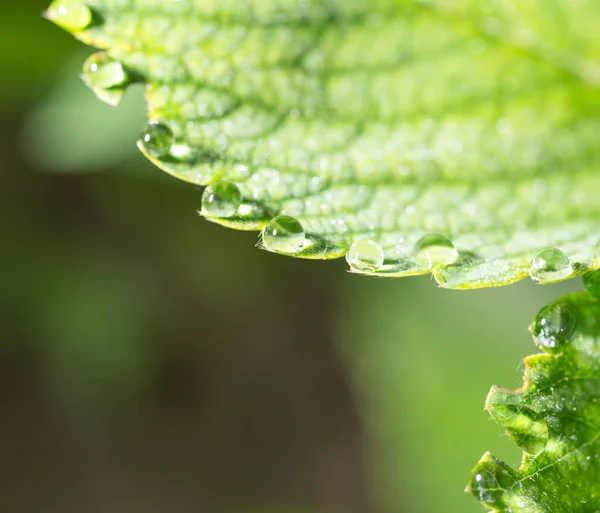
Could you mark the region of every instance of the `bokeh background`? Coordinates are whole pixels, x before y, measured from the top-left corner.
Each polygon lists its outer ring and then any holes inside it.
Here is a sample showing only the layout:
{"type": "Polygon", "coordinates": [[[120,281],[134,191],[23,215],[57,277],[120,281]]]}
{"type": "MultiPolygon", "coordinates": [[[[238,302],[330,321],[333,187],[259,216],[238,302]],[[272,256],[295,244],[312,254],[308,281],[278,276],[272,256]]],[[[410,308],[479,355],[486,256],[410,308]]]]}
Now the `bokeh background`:
{"type": "Polygon", "coordinates": [[[0,285],[0,511],[10,513],[286,513],[469,513],[483,510],[463,489],[477,460],[486,449],[515,465],[520,454],[482,409],[490,385],[520,386],[523,356],[535,351],[526,327],[545,303],[581,286],[579,281],[544,287],[525,282],[500,289],[466,292],[440,291],[428,277],[382,280],[349,275],[344,261],[310,262],[277,256],[256,249],[257,234],[230,231],[199,218],[201,189],[175,180],[150,165],[134,146],[145,115],[141,89],[132,88],[118,109],[101,104],[77,77],[83,60],[91,51],[39,16],[47,1],[21,0],[4,7],[0,21],[0,285]]]}

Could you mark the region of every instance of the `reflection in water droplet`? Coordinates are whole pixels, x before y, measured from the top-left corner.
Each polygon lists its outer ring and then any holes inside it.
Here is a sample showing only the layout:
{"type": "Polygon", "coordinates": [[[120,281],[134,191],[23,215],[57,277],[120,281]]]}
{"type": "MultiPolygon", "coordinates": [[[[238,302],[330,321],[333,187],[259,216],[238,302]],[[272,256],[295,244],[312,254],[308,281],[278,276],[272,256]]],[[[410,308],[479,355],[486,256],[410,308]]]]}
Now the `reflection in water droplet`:
{"type": "Polygon", "coordinates": [[[301,223],[291,216],[282,215],[272,219],[264,229],[263,234],[263,243],[267,249],[280,253],[294,254],[299,252],[303,245],[305,238],[305,233],[301,223]]]}
{"type": "Polygon", "coordinates": [[[242,195],[238,187],[234,183],[226,181],[219,181],[206,187],[202,196],[202,201],[201,214],[207,217],[219,217],[224,218],[233,216],[237,211],[242,201],[242,195]]]}
{"type": "Polygon", "coordinates": [[[384,263],[384,253],[381,247],[375,242],[368,240],[359,240],[352,245],[346,254],[346,259],[351,268],[361,271],[375,271],[384,263]]]}
{"type": "Polygon", "coordinates": [[[139,142],[148,154],[154,157],[160,157],[166,155],[169,151],[174,141],[173,133],[167,125],[155,121],[151,121],[146,126],[142,132],[141,137],[139,142]]]}
{"type": "Polygon", "coordinates": [[[80,0],[54,0],[46,12],[47,18],[65,29],[72,31],[79,31],[84,29],[92,22],[92,13],[88,6],[80,0]]]}
{"type": "Polygon", "coordinates": [[[127,75],[123,67],[122,63],[111,59],[105,54],[99,53],[91,56],[84,65],[82,77],[89,86],[105,89],[111,88],[122,84],[127,80],[127,75]]]}
{"type": "Polygon", "coordinates": [[[478,465],[477,471],[471,478],[469,485],[470,492],[474,494],[480,502],[492,505],[503,505],[507,488],[512,484],[512,480],[498,462],[489,454],[486,461],[481,461],[478,465]]]}
{"type": "Polygon", "coordinates": [[[569,306],[565,304],[556,303],[544,307],[538,314],[533,324],[532,332],[538,345],[548,348],[556,348],[566,344],[573,338],[576,328],[576,319],[569,306]]]}
{"type": "Polygon", "coordinates": [[[456,261],[459,255],[458,251],[450,240],[442,235],[438,234],[429,234],[422,237],[415,245],[413,249],[413,253],[416,259],[430,268],[449,265],[456,261]]]}
{"type": "Polygon", "coordinates": [[[587,290],[594,296],[600,299],[600,269],[592,272],[585,275],[583,279],[584,279],[584,283],[587,290]]]}
{"type": "Polygon", "coordinates": [[[533,258],[531,262],[530,274],[533,279],[542,283],[547,283],[562,280],[572,275],[573,271],[569,257],[563,252],[556,248],[547,248],[537,253],[533,258]]]}
{"type": "Polygon", "coordinates": [[[487,452],[479,462],[471,475],[471,479],[467,488],[474,495],[482,502],[487,504],[494,505],[495,509],[505,511],[508,498],[507,492],[515,483],[515,475],[508,466],[487,452]]]}
{"type": "Polygon", "coordinates": [[[493,503],[496,499],[492,491],[498,489],[496,477],[491,472],[485,471],[481,471],[475,475],[471,484],[471,487],[475,493],[479,501],[485,503],[493,503]]]}

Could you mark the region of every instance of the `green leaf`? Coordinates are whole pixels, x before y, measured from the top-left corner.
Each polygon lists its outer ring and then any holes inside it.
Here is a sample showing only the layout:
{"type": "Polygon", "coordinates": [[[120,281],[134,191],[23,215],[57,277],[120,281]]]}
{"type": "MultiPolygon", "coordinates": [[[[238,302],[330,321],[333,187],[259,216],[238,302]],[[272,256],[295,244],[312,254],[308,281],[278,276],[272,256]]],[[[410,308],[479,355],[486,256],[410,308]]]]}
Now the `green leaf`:
{"type": "Polygon", "coordinates": [[[527,357],[523,388],[514,391],[493,387],[488,396],[485,407],[492,417],[523,450],[523,459],[519,469],[515,470],[489,453],[485,454],[474,469],[467,489],[493,511],[517,513],[593,513],[600,510],[600,299],[583,292],[569,295],[543,308],[530,328],[537,344],[545,353],[527,357]]]}
{"type": "Polygon", "coordinates": [[[46,15],[85,42],[106,51],[91,57],[84,69],[84,79],[102,99],[116,105],[129,83],[145,82],[149,121],[138,146],[151,161],[172,175],[195,184],[229,183],[206,192],[202,211],[209,220],[242,230],[262,230],[277,216],[285,215],[284,224],[296,221],[301,228],[294,239],[273,227],[260,243],[270,250],[303,258],[328,259],[346,255],[354,273],[400,276],[431,273],[442,287],[471,288],[511,283],[528,275],[541,282],[554,282],[600,267],[600,172],[600,64],[600,4],[595,0],[503,0],[427,0],[182,0],[175,2],[151,0],[55,0],[46,15]],[[549,247],[556,251],[534,257],[549,247]]]}

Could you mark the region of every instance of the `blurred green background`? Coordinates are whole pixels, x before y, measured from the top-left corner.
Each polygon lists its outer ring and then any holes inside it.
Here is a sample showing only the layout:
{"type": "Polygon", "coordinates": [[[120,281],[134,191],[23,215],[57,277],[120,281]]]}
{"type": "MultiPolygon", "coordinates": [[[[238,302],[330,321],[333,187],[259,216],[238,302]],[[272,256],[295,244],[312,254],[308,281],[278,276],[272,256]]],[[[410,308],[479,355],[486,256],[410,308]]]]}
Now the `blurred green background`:
{"type": "Polygon", "coordinates": [[[428,277],[383,281],[346,274],[344,261],[308,262],[273,255],[255,248],[256,234],[231,231],[198,218],[201,189],[179,182],[152,167],[134,146],[145,115],[141,89],[132,89],[119,109],[101,104],[78,78],[79,68],[90,51],[40,16],[46,1],[22,0],[4,8],[0,23],[1,206],[0,379],[0,511],[24,513],[194,513],[246,512],[365,513],[467,513],[483,509],[463,491],[471,468],[488,448],[511,464],[518,464],[519,453],[482,409],[491,384],[515,387],[521,383],[522,357],[534,351],[526,326],[545,303],[581,286],[579,282],[542,287],[526,282],[500,289],[468,292],[440,291],[428,277]]]}

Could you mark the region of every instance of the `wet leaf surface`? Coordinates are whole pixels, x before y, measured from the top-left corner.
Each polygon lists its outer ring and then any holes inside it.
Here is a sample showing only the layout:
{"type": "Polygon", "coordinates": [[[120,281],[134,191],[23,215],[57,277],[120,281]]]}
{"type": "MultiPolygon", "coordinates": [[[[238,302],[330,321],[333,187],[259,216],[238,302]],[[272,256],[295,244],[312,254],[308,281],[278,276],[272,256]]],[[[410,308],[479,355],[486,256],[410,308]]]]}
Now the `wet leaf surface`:
{"type": "Polygon", "coordinates": [[[352,272],[392,276],[431,273],[443,288],[472,288],[512,283],[529,275],[543,283],[558,281],[599,267],[600,187],[600,31],[600,4],[595,0],[476,1],[322,0],[299,2],[288,0],[183,0],[177,2],[140,0],[56,0],[46,15],[83,41],[105,51],[87,60],[82,77],[102,99],[116,105],[129,83],[146,83],[149,120],[138,146],[158,167],[183,180],[228,192],[226,198],[212,197],[214,203],[225,207],[213,212],[206,204],[201,209],[208,219],[236,229],[264,230],[276,216],[291,216],[301,227],[302,241],[291,248],[274,237],[262,237],[260,244],[270,250],[304,258],[326,259],[342,257],[351,249],[349,261],[352,272]],[[545,260],[537,254],[548,249],[559,253],[545,260]]]}

